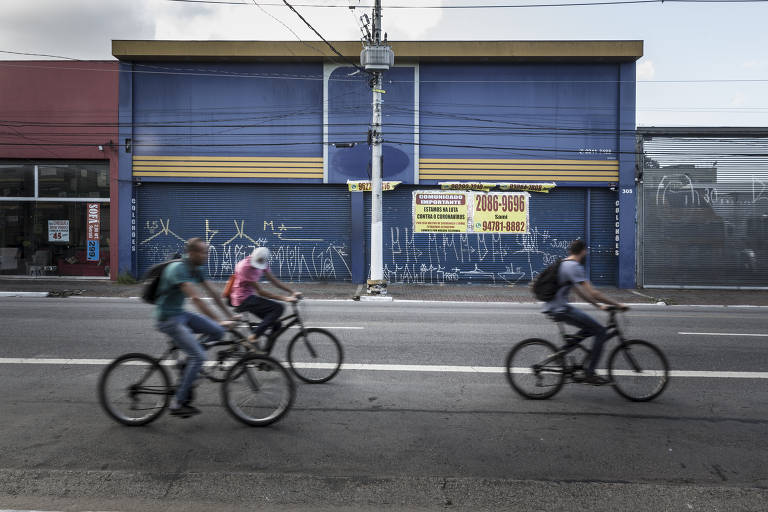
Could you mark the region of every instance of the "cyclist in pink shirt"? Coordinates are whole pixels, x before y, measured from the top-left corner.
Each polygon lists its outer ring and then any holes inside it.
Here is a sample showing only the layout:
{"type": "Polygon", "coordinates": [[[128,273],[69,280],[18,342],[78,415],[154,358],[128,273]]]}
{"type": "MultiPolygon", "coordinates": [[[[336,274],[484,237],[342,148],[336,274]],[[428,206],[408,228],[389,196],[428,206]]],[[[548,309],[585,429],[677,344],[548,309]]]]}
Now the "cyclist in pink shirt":
{"type": "MultiPolygon", "coordinates": [[[[250,312],[262,320],[260,324],[253,329],[253,334],[249,339],[254,341],[264,334],[271,325],[274,332],[280,328],[279,320],[284,310],[284,306],[276,301],[295,302],[301,294],[294,291],[274,276],[270,271],[269,264],[270,251],[265,247],[255,248],[250,256],[240,261],[235,268],[235,277],[230,298],[231,304],[237,313],[250,312]],[[258,283],[265,276],[273,285],[289,294],[288,296],[280,296],[263,289],[258,283]]],[[[272,346],[262,346],[261,349],[267,352],[271,350],[272,346]]]]}

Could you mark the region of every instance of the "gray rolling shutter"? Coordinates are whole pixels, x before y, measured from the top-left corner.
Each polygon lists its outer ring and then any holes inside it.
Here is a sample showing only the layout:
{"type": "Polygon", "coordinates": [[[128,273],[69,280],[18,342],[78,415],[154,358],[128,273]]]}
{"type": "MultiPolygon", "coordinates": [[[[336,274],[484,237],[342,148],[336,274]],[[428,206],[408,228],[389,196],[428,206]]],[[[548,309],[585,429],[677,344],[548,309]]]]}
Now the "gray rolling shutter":
{"type": "Polygon", "coordinates": [[[642,218],[642,247],[643,285],[649,287],[768,287],[768,138],[712,137],[667,137],[655,135],[644,143],[642,218]]]}
{"type": "Polygon", "coordinates": [[[137,189],[138,217],[138,269],[141,274],[155,264],[183,250],[183,241],[191,237],[201,237],[211,244],[207,274],[213,279],[227,279],[238,261],[250,254],[254,246],[267,246],[272,252],[271,269],[279,278],[291,281],[306,280],[351,280],[349,250],[350,242],[349,193],[344,186],[256,184],[252,185],[214,184],[145,183],[137,189]]]}

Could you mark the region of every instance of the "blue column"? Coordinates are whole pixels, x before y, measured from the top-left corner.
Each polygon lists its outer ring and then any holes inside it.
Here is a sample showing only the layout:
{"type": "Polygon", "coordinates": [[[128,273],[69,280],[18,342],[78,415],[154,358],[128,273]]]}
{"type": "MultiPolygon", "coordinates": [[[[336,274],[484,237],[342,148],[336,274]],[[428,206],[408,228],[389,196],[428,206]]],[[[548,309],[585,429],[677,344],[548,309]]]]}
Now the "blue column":
{"type": "Polygon", "coordinates": [[[366,283],[365,251],[364,198],[365,192],[350,192],[350,199],[351,239],[351,271],[353,283],[357,284],[366,283]]]}
{"type": "Polygon", "coordinates": [[[637,194],[635,180],[636,159],[635,122],[636,96],[635,69],[635,62],[619,64],[619,90],[618,115],[619,185],[617,205],[618,209],[618,223],[616,237],[618,256],[618,287],[623,288],[634,288],[636,284],[636,202],[637,194]]]}
{"type": "Polygon", "coordinates": [[[133,64],[128,62],[120,62],[119,89],[119,113],[118,200],[119,209],[118,214],[118,273],[127,272],[137,278],[136,258],[137,232],[136,217],[137,213],[132,180],[132,154],[133,148],[126,145],[127,141],[133,146],[133,64]]]}

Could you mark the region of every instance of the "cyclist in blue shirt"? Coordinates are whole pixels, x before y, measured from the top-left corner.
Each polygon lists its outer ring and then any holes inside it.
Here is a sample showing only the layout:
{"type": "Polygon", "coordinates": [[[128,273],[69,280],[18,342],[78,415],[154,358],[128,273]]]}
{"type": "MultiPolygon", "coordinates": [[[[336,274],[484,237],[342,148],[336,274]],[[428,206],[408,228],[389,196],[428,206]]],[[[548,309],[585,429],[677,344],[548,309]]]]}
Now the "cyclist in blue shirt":
{"type": "Polygon", "coordinates": [[[208,258],[209,245],[199,238],[192,238],[186,242],[184,255],[181,262],[170,263],[164,269],[159,283],[156,313],[158,330],[170,336],[176,345],[187,354],[187,364],[180,384],[170,406],[171,415],[187,417],[201,412],[189,403],[190,390],[206,359],[206,352],[194,334],[205,334],[209,340],[217,340],[221,338],[230,322],[235,320],[219,296],[205,280],[204,266],[208,258]],[[203,301],[193,283],[197,283],[209,296],[213,298],[227,320],[219,321],[212,309],[203,301]],[[186,299],[190,299],[202,315],[185,311],[184,304],[186,299]]]}

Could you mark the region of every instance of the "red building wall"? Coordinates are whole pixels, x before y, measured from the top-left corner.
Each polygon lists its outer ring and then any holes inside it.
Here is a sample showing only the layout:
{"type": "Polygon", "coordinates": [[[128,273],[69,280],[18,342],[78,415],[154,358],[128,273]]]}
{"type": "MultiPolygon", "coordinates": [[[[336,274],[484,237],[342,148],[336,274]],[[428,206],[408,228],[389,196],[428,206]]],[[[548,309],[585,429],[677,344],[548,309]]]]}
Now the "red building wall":
{"type": "MultiPolygon", "coordinates": [[[[79,62],[45,61],[0,61],[0,159],[17,159],[109,160],[110,172],[110,208],[112,212],[110,224],[110,261],[117,262],[118,218],[117,170],[118,156],[118,61],[83,61],[79,62]],[[116,146],[109,146],[111,140],[116,146]]],[[[112,271],[112,278],[116,280],[117,272],[112,271]]]]}

